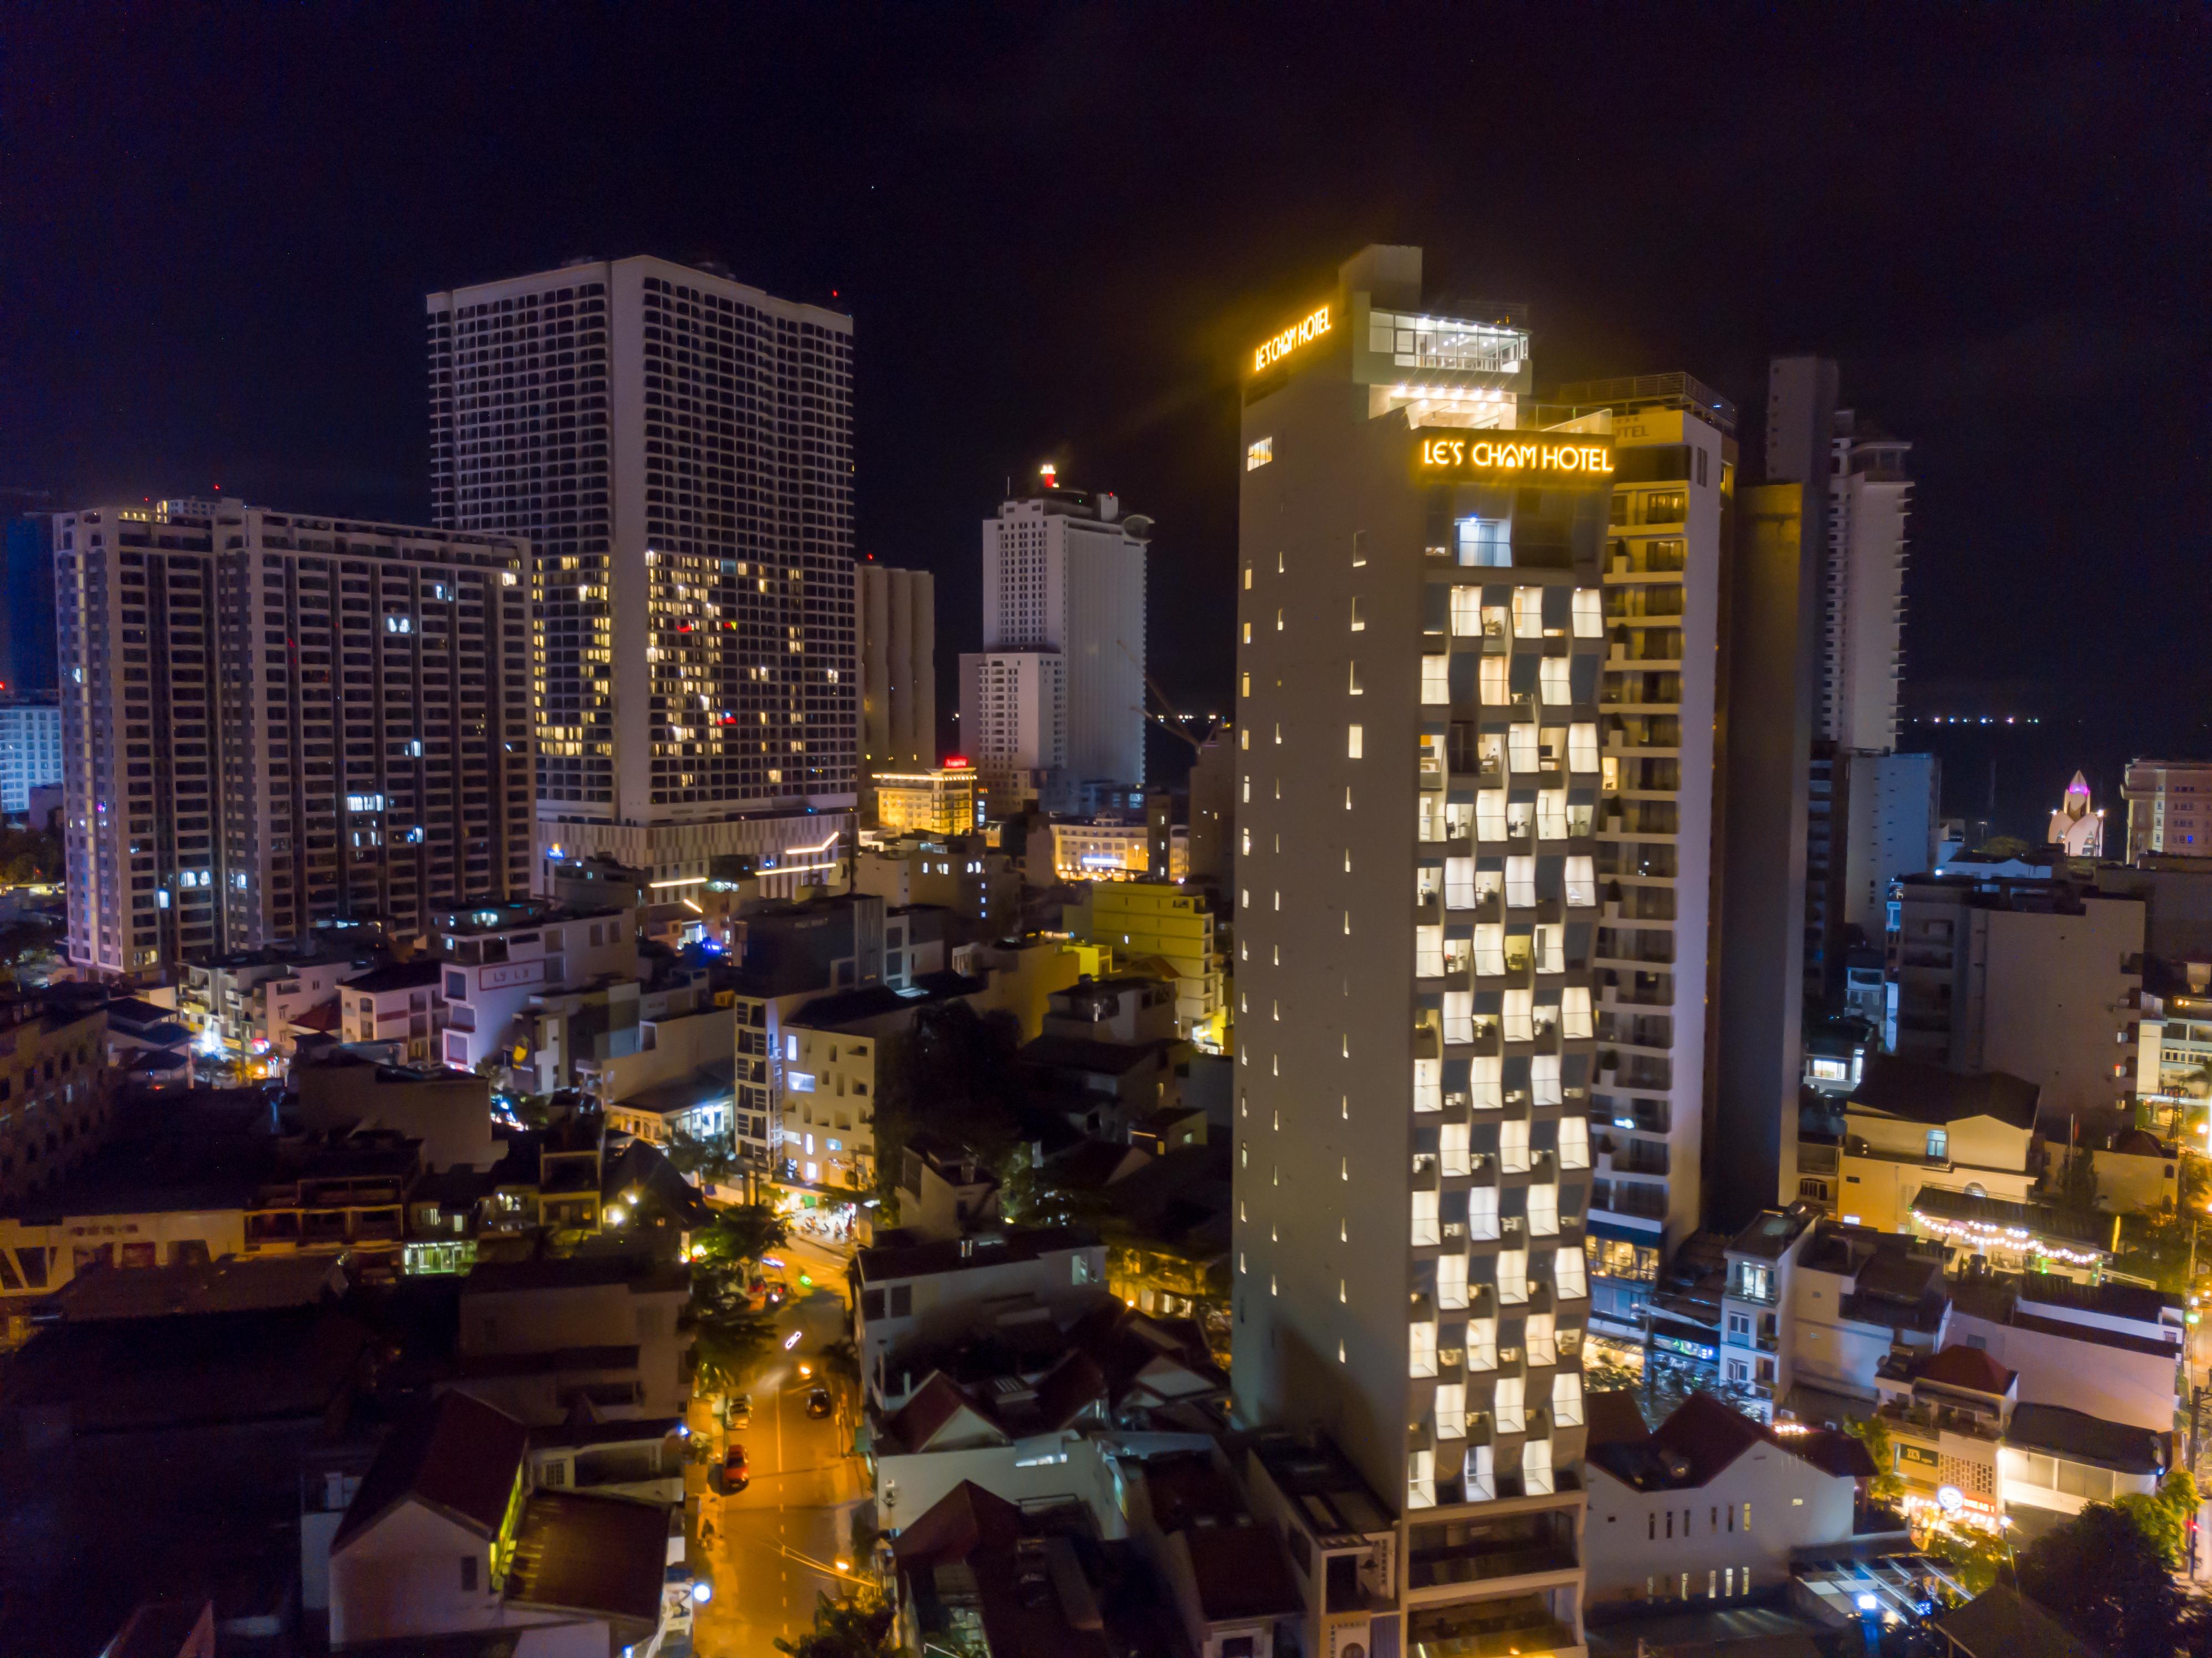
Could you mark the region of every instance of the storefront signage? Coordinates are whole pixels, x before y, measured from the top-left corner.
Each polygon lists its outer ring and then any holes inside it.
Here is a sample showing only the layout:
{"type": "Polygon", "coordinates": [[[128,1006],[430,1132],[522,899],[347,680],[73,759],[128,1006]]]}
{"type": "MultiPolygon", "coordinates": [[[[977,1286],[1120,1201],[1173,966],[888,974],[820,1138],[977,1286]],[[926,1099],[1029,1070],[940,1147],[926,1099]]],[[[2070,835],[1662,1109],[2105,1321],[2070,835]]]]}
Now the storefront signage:
{"type": "Polygon", "coordinates": [[[1933,1473],[1940,1465],[1936,1453],[1912,1444],[1899,1442],[1896,1447],[1895,1461],[1899,1470],[1924,1469],[1933,1473]]]}
{"type": "Polygon", "coordinates": [[[1419,443],[1417,471],[1422,476],[1486,478],[1511,476],[1531,476],[1550,482],[1607,482],[1615,469],[1611,445],[1577,435],[1480,436],[1463,434],[1423,437],[1419,443]]]}
{"type": "Polygon", "coordinates": [[[1718,1357],[1717,1346],[1688,1341],[1680,1338],[1662,1334],[1654,1334],[1651,1338],[1652,1345],[1660,1349],[1707,1363],[1715,1363],[1718,1357]]]}
{"type": "Polygon", "coordinates": [[[542,957],[524,962],[481,967],[478,971],[477,987],[482,990],[534,985],[543,981],[545,964],[542,957]]]}
{"type": "Polygon", "coordinates": [[[1331,331],[1331,307],[1324,304],[1294,325],[1266,340],[1255,350],[1252,372],[1261,373],[1296,350],[1331,331]]]}

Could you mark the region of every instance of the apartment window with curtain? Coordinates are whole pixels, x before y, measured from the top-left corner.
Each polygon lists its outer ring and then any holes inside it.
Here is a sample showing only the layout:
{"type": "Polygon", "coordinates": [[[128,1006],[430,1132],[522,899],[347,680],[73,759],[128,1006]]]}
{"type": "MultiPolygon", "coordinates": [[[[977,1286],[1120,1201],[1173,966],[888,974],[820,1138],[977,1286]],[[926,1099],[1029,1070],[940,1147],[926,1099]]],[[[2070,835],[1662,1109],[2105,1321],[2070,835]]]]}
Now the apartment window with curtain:
{"type": "Polygon", "coordinates": [[[1480,637],[1482,626],[1480,588],[1467,586],[1455,586],[1450,589],[1449,610],[1450,630],[1453,635],[1462,637],[1480,637]]]}
{"type": "Polygon", "coordinates": [[[1524,1249],[1510,1249],[1500,1252],[1497,1258],[1498,1292],[1501,1304],[1525,1304],[1528,1299],[1527,1274],[1528,1252],[1524,1249]]]}
{"type": "Polygon", "coordinates": [[[1512,597],[1513,632],[1516,638],[1534,639],[1542,637],[1542,589],[1539,587],[1520,587],[1514,590],[1512,597]]]}
{"type": "Polygon", "coordinates": [[[1448,704],[1450,701],[1449,659],[1448,655],[1427,654],[1421,658],[1421,701],[1425,705],[1448,704]]]}

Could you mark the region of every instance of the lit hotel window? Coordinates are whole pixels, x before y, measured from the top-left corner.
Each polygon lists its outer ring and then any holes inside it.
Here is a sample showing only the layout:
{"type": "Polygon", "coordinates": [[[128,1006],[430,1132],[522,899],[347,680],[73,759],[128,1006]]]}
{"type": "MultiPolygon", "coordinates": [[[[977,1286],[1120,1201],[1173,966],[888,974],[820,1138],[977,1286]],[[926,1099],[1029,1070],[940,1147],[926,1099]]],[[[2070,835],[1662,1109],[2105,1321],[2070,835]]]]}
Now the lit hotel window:
{"type": "Polygon", "coordinates": [[[1247,471],[1256,470],[1269,464],[1273,458],[1272,437],[1257,440],[1248,446],[1247,471]]]}

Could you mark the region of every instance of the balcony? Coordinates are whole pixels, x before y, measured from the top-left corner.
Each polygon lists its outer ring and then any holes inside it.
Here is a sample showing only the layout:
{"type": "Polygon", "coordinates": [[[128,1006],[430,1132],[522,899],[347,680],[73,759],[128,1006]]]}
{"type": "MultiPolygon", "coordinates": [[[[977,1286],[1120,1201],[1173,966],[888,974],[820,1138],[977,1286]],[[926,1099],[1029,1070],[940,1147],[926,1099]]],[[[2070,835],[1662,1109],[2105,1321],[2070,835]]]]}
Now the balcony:
{"type": "Polygon", "coordinates": [[[1514,1655],[1537,1654],[1577,1648],[1573,1631],[1552,1617],[1543,1598],[1533,1594],[1469,1605],[1414,1610],[1408,1618],[1407,1649],[1430,1658],[1514,1658],[1514,1655]]]}

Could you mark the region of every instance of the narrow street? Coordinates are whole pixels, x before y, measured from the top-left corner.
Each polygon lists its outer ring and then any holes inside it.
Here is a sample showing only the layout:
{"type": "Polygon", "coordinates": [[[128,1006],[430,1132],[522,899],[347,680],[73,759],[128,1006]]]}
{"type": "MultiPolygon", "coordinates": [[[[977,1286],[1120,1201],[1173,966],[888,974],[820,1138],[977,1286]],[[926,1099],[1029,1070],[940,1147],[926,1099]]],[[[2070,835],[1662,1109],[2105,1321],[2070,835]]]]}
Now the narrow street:
{"type": "Polygon", "coordinates": [[[850,1517],[855,1503],[867,1494],[863,1464],[851,1455],[858,1404],[848,1382],[828,1376],[818,1357],[823,1348],[844,1338],[845,1259],[840,1252],[797,1237],[780,1253],[794,1298],[777,1323],[781,1333],[799,1333],[798,1345],[776,1356],[752,1384],[750,1425],[722,1432],[706,1399],[694,1397],[688,1417],[692,1433],[713,1448],[715,1462],[731,1442],[745,1447],[750,1480],[745,1491],[720,1497],[709,1487],[704,1462],[686,1472],[686,1492],[699,1499],[690,1533],[690,1562],[698,1577],[713,1584],[714,1598],[697,1612],[693,1643],[701,1658],[756,1658],[773,1652],[775,1638],[794,1638],[811,1628],[817,1597],[866,1587],[866,1563],[850,1558],[850,1517]],[[828,1419],[806,1414],[806,1394],[818,1383],[830,1388],[836,1408],[828,1419]],[[802,1272],[815,1279],[811,1291],[799,1284],[802,1272]],[[812,1376],[800,1376],[801,1363],[812,1366],[812,1376]]]}

